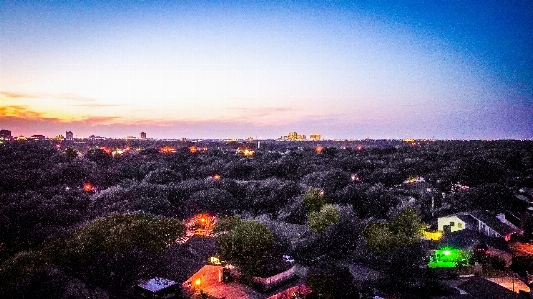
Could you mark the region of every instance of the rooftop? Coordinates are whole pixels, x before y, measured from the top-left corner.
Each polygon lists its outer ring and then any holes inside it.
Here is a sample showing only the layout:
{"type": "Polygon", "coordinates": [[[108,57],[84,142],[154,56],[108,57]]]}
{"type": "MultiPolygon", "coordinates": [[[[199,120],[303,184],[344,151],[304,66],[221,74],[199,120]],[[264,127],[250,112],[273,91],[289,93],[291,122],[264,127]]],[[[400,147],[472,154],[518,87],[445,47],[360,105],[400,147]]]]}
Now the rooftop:
{"type": "Polygon", "coordinates": [[[176,284],[177,283],[173,281],[168,279],[156,277],[144,282],[140,283],[138,286],[145,289],[155,293],[159,291],[168,287],[176,284]]]}

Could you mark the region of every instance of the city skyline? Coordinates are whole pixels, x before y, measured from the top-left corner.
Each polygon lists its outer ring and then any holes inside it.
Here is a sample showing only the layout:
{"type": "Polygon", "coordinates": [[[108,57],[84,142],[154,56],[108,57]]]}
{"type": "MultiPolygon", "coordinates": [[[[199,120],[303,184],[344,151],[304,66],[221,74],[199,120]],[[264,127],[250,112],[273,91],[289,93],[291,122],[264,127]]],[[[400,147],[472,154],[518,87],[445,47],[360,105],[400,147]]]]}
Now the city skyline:
{"type": "Polygon", "coordinates": [[[478,3],[439,1],[390,3],[340,2],[279,2],[252,4],[201,2],[182,2],[178,3],[134,1],[120,4],[54,2],[36,3],[0,3],[0,127],[25,136],[37,134],[52,136],[71,131],[78,136],[96,135],[120,138],[145,132],[152,138],[241,138],[276,139],[290,131],[319,134],[328,139],[403,138],[454,139],[528,139],[533,137],[533,1],[521,1],[503,4],[497,1],[478,3]]]}

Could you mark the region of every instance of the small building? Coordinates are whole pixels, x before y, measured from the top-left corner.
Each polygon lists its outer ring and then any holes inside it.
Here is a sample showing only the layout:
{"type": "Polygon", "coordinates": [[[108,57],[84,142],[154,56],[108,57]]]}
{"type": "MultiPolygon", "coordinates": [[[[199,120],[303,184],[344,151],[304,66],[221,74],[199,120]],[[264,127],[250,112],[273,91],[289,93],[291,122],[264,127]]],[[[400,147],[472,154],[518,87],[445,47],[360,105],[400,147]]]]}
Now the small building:
{"type": "Polygon", "coordinates": [[[140,135],[140,139],[146,139],[146,133],[145,132],[141,132],[140,135]]]}
{"type": "Polygon", "coordinates": [[[178,298],[178,285],[173,281],[168,279],[156,277],[142,282],[135,286],[135,294],[137,298],[178,298]]]}
{"type": "Polygon", "coordinates": [[[458,289],[471,296],[473,296],[469,298],[480,299],[521,299],[527,298],[500,285],[496,283],[483,278],[478,277],[474,277],[467,281],[462,283],[457,286],[458,289]]]}
{"type": "Polygon", "coordinates": [[[468,223],[472,230],[474,226],[474,222],[469,215],[456,214],[458,215],[454,215],[439,217],[437,221],[438,223],[438,230],[443,231],[447,233],[453,232],[465,229],[468,223]]]}
{"type": "Polygon", "coordinates": [[[321,140],[321,136],[320,134],[312,133],[314,134],[310,134],[310,140],[318,141],[321,140]]]}
{"type": "Polygon", "coordinates": [[[448,233],[466,229],[477,231],[491,237],[502,237],[508,242],[513,234],[521,234],[523,231],[505,219],[505,215],[503,214],[491,215],[490,213],[482,211],[473,211],[466,213],[460,213],[453,215],[441,217],[438,218],[438,230],[448,233]]]}
{"type": "Polygon", "coordinates": [[[0,139],[5,140],[10,140],[12,138],[11,131],[9,130],[4,129],[0,130],[0,139]]]}
{"type": "Polygon", "coordinates": [[[72,141],[74,139],[73,132],[71,131],[66,131],[66,140],[68,141],[72,141]]]}

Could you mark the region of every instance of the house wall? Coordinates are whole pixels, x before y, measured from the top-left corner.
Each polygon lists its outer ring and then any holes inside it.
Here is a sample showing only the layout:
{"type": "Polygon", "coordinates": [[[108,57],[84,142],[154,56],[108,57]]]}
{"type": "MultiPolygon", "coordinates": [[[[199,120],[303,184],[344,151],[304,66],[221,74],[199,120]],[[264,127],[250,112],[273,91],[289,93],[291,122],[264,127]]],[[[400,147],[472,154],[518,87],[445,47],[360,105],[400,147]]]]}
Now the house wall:
{"type": "Polygon", "coordinates": [[[497,232],[491,228],[483,222],[482,221],[478,221],[478,231],[481,233],[485,234],[486,236],[493,237],[501,237],[501,235],[497,232]]]}
{"type": "Polygon", "coordinates": [[[439,217],[438,220],[438,230],[440,231],[444,231],[444,226],[447,225],[451,225],[450,226],[451,232],[453,232],[458,231],[466,228],[466,226],[465,222],[460,219],[456,216],[448,216],[444,217],[439,217]],[[453,223],[454,225],[449,224],[453,223]]]}
{"type": "Polygon", "coordinates": [[[253,277],[253,281],[257,284],[259,284],[262,288],[266,290],[288,279],[292,278],[295,274],[295,266],[294,266],[289,269],[283,272],[277,274],[273,276],[265,278],[259,277],[253,277]]]}

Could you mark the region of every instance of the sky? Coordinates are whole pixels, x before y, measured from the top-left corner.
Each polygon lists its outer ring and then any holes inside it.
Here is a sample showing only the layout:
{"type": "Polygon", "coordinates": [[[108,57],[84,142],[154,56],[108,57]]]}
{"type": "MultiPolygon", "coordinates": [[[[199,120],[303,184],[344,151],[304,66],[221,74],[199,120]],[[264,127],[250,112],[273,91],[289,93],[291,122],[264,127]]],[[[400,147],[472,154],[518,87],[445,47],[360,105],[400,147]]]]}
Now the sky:
{"type": "Polygon", "coordinates": [[[474,139],[533,139],[533,1],[468,1],[464,0],[400,1],[196,1],[0,1],[0,129],[10,129],[14,136],[40,134],[52,137],[71,130],[77,138],[95,135],[110,137],[138,136],[142,130],[150,138],[278,138],[293,131],[306,135],[317,132],[327,139],[395,138],[474,139]]]}

